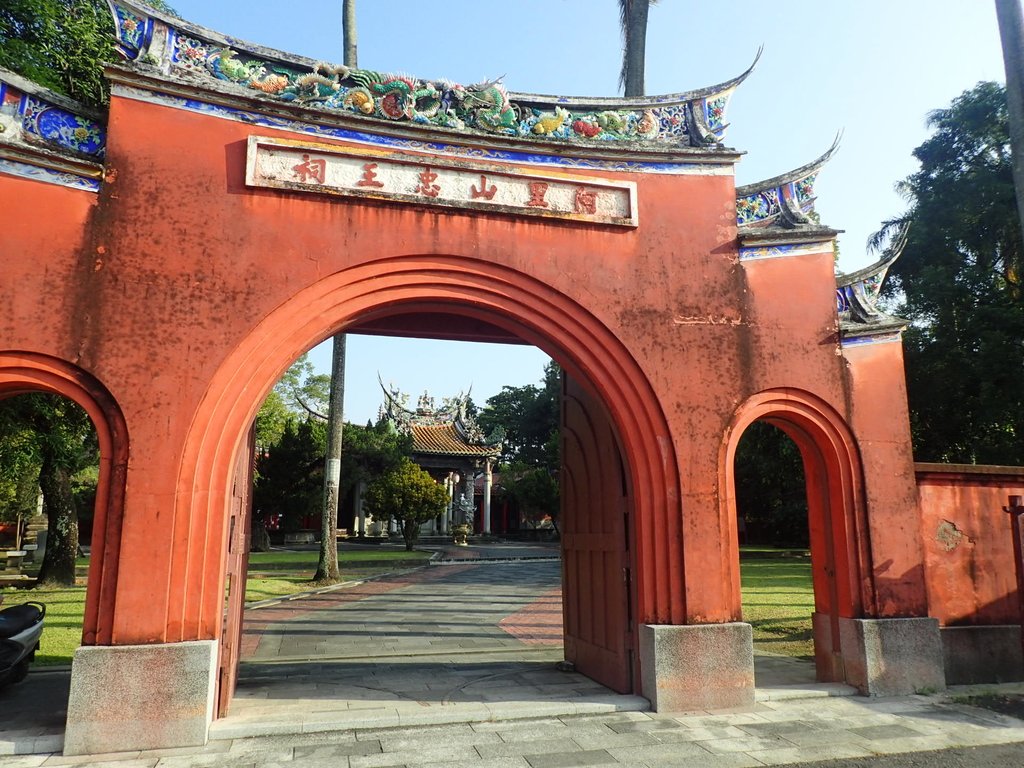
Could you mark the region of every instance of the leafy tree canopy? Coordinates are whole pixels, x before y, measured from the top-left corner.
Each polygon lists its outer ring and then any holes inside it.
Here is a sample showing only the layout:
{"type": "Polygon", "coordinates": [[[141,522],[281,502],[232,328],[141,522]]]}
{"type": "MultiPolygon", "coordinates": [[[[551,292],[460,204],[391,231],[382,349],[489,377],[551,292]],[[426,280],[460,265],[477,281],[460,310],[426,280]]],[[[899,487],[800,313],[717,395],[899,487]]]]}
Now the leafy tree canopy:
{"type": "Polygon", "coordinates": [[[491,434],[499,427],[504,430],[505,438],[500,459],[503,466],[515,462],[536,467],[543,466],[557,472],[558,464],[558,428],[560,408],[560,382],[561,370],[557,363],[550,361],[545,367],[542,386],[530,385],[516,387],[504,386],[500,392],[488,399],[484,408],[478,414],[477,421],[485,433],[491,434]]]}
{"type": "MultiPolygon", "coordinates": [[[[0,6],[0,64],[38,84],[92,106],[104,105],[110,96],[102,73],[103,63],[116,61],[113,18],[105,0],[5,0],[0,6]]],[[[147,0],[148,5],[177,16],[168,5],[160,0],[147,0]]]]}
{"type": "Polygon", "coordinates": [[[98,442],[94,428],[86,412],[71,400],[47,393],[32,393],[0,400],[0,482],[0,492],[13,501],[13,508],[8,508],[7,516],[34,513],[36,492],[42,492],[44,514],[48,520],[48,534],[46,550],[38,581],[73,585],[75,581],[75,560],[78,549],[78,510],[75,503],[74,477],[77,473],[98,463],[98,442]]]}
{"type": "Polygon", "coordinates": [[[902,256],[892,268],[886,290],[891,310],[912,322],[905,336],[906,363],[913,438],[917,460],[970,463],[1024,464],[1024,294],[1021,282],[1024,271],[1024,252],[1013,187],[1005,89],[996,83],[980,83],[928,117],[934,134],[913,152],[922,167],[897,187],[910,203],[908,213],[884,223],[872,241],[877,247],[898,228],[909,224],[908,240],[902,256]]]}
{"type": "Polygon", "coordinates": [[[382,521],[392,519],[398,522],[402,531],[407,550],[412,550],[421,524],[443,514],[449,500],[444,486],[437,482],[425,471],[406,458],[395,468],[373,479],[368,485],[365,497],[366,508],[375,518],[382,521]]]}

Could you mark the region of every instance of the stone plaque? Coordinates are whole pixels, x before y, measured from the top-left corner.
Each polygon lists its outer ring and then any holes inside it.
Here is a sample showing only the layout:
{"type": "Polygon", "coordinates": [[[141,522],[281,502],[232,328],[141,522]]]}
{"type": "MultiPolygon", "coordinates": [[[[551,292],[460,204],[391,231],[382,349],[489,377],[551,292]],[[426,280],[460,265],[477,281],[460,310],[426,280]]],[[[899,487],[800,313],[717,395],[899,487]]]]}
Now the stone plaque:
{"type": "Polygon", "coordinates": [[[509,214],[548,217],[590,223],[637,227],[636,183],[581,176],[534,173],[525,169],[412,155],[404,153],[359,149],[309,142],[279,140],[254,136],[249,138],[245,184],[255,187],[267,187],[315,193],[509,214]]]}

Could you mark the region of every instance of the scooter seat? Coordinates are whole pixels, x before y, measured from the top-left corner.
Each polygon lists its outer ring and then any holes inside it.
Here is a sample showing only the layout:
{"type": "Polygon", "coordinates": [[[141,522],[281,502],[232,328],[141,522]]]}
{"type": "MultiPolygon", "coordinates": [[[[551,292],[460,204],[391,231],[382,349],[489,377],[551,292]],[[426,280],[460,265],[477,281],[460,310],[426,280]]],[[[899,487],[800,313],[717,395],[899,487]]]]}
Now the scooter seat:
{"type": "Polygon", "coordinates": [[[38,623],[43,619],[45,612],[39,605],[30,603],[10,607],[0,611],[0,638],[11,638],[38,623]]]}

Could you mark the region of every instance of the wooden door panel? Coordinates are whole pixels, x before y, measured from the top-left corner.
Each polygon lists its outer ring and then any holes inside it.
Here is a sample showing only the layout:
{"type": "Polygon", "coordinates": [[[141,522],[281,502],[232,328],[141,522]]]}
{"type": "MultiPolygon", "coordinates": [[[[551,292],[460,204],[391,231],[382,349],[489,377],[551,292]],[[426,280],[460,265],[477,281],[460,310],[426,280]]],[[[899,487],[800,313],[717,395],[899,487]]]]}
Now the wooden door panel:
{"type": "Polygon", "coordinates": [[[239,453],[234,471],[229,521],[226,606],[220,648],[220,664],[217,701],[217,718],[227,716],[236,685],[241,641],[251,523],[251,512],[255,441],[255,430],[253,426],[239,453]]]}
{"type": "Polygon", "coordinates": [[[624,514],[628,507],[621,457],[611,423],[602,403],[593,398],[567,376],[563,376],[562,417],[562,469],[561,476],[565,651],[566,659],[574,663],[578,671],[619,692],[632,692],[631,645],[627,568],[628,552],[624,514]]]}

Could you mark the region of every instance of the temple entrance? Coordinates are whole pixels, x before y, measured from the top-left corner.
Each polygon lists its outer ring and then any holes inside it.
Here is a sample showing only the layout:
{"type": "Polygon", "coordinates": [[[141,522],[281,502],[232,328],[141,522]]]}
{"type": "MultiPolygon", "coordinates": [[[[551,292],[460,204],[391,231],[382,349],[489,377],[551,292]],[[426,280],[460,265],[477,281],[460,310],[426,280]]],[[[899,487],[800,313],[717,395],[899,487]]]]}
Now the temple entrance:
{"type": "Polygon", "coordinates": [[[730,505],[733,512],[741,514],[739,550],[744,592],[744,620],[754,625],[755,683],[758,687],[847,681],[840,621],[860,614],[861,599],[856,546],[859,472],[855,457],[844,440],[844,427],[838,418],[802,392],[778,391],[753,399],[729,442],[730,505]],[[758,515],[736,507],[738,478],[742,481],[746,464],[759,459],[788,474],[771,489],[761,489],[760,504],[776,506],[775,515],[758,515]],[[749,441],[743,452],[736,449],[745,440],[749,441]]]}
{"type": "MultiPolygon", "coordinates": [[[[419,696],[421,706],[438,705],[438,689],[447,688],[441,703],[495,707],[494,696],[536,697],[539,705],[550,705],[567,694],[567,711],[586,710],[587,700],[635,692],[628,519],[632,506],[628,468],[611,418],[600,398],[568,371],[563,378],[561,430],[561,511],[557,525],[561,542],[475,542],[470,561],[438,535],[422,543],[443,563],[288,602],[281,606],[242,613],[238,586],[245,583],[245,558],[239,547],[248,542],[246,474],[251,466],[251,441],[239,446],[231,485],[227,578],[230,588],[222,644],[218,709],[221,717],[250,719],[272,700],[317,698],[332,683],[321,708],[339,714],[340,709],[379,710],[383,723],[402,707],[392,702],[419,696]],[[430,690],[414,688],[421,679],[431,679],[430,690]],[[234,710],[231,705],[236,684],[240,698],[234,710]],[[304,693],[297,691],[302,679],[309,684],[304,693]],[[499,694],[493,690],[494,683],[508,688],[499,694]],[[251,701],[258,689],[260,703],[251,701]]],[[[346,333],[522,344],[528,341],[508,318],[490,320],[456,314],[449,310],[391,314],[349,326],[346,333]]],[[[545,342],[564,370],[579,370],[569,353],[545,342]]],[[[646,706],[638,696],[632,706],[646,706]]]]}

